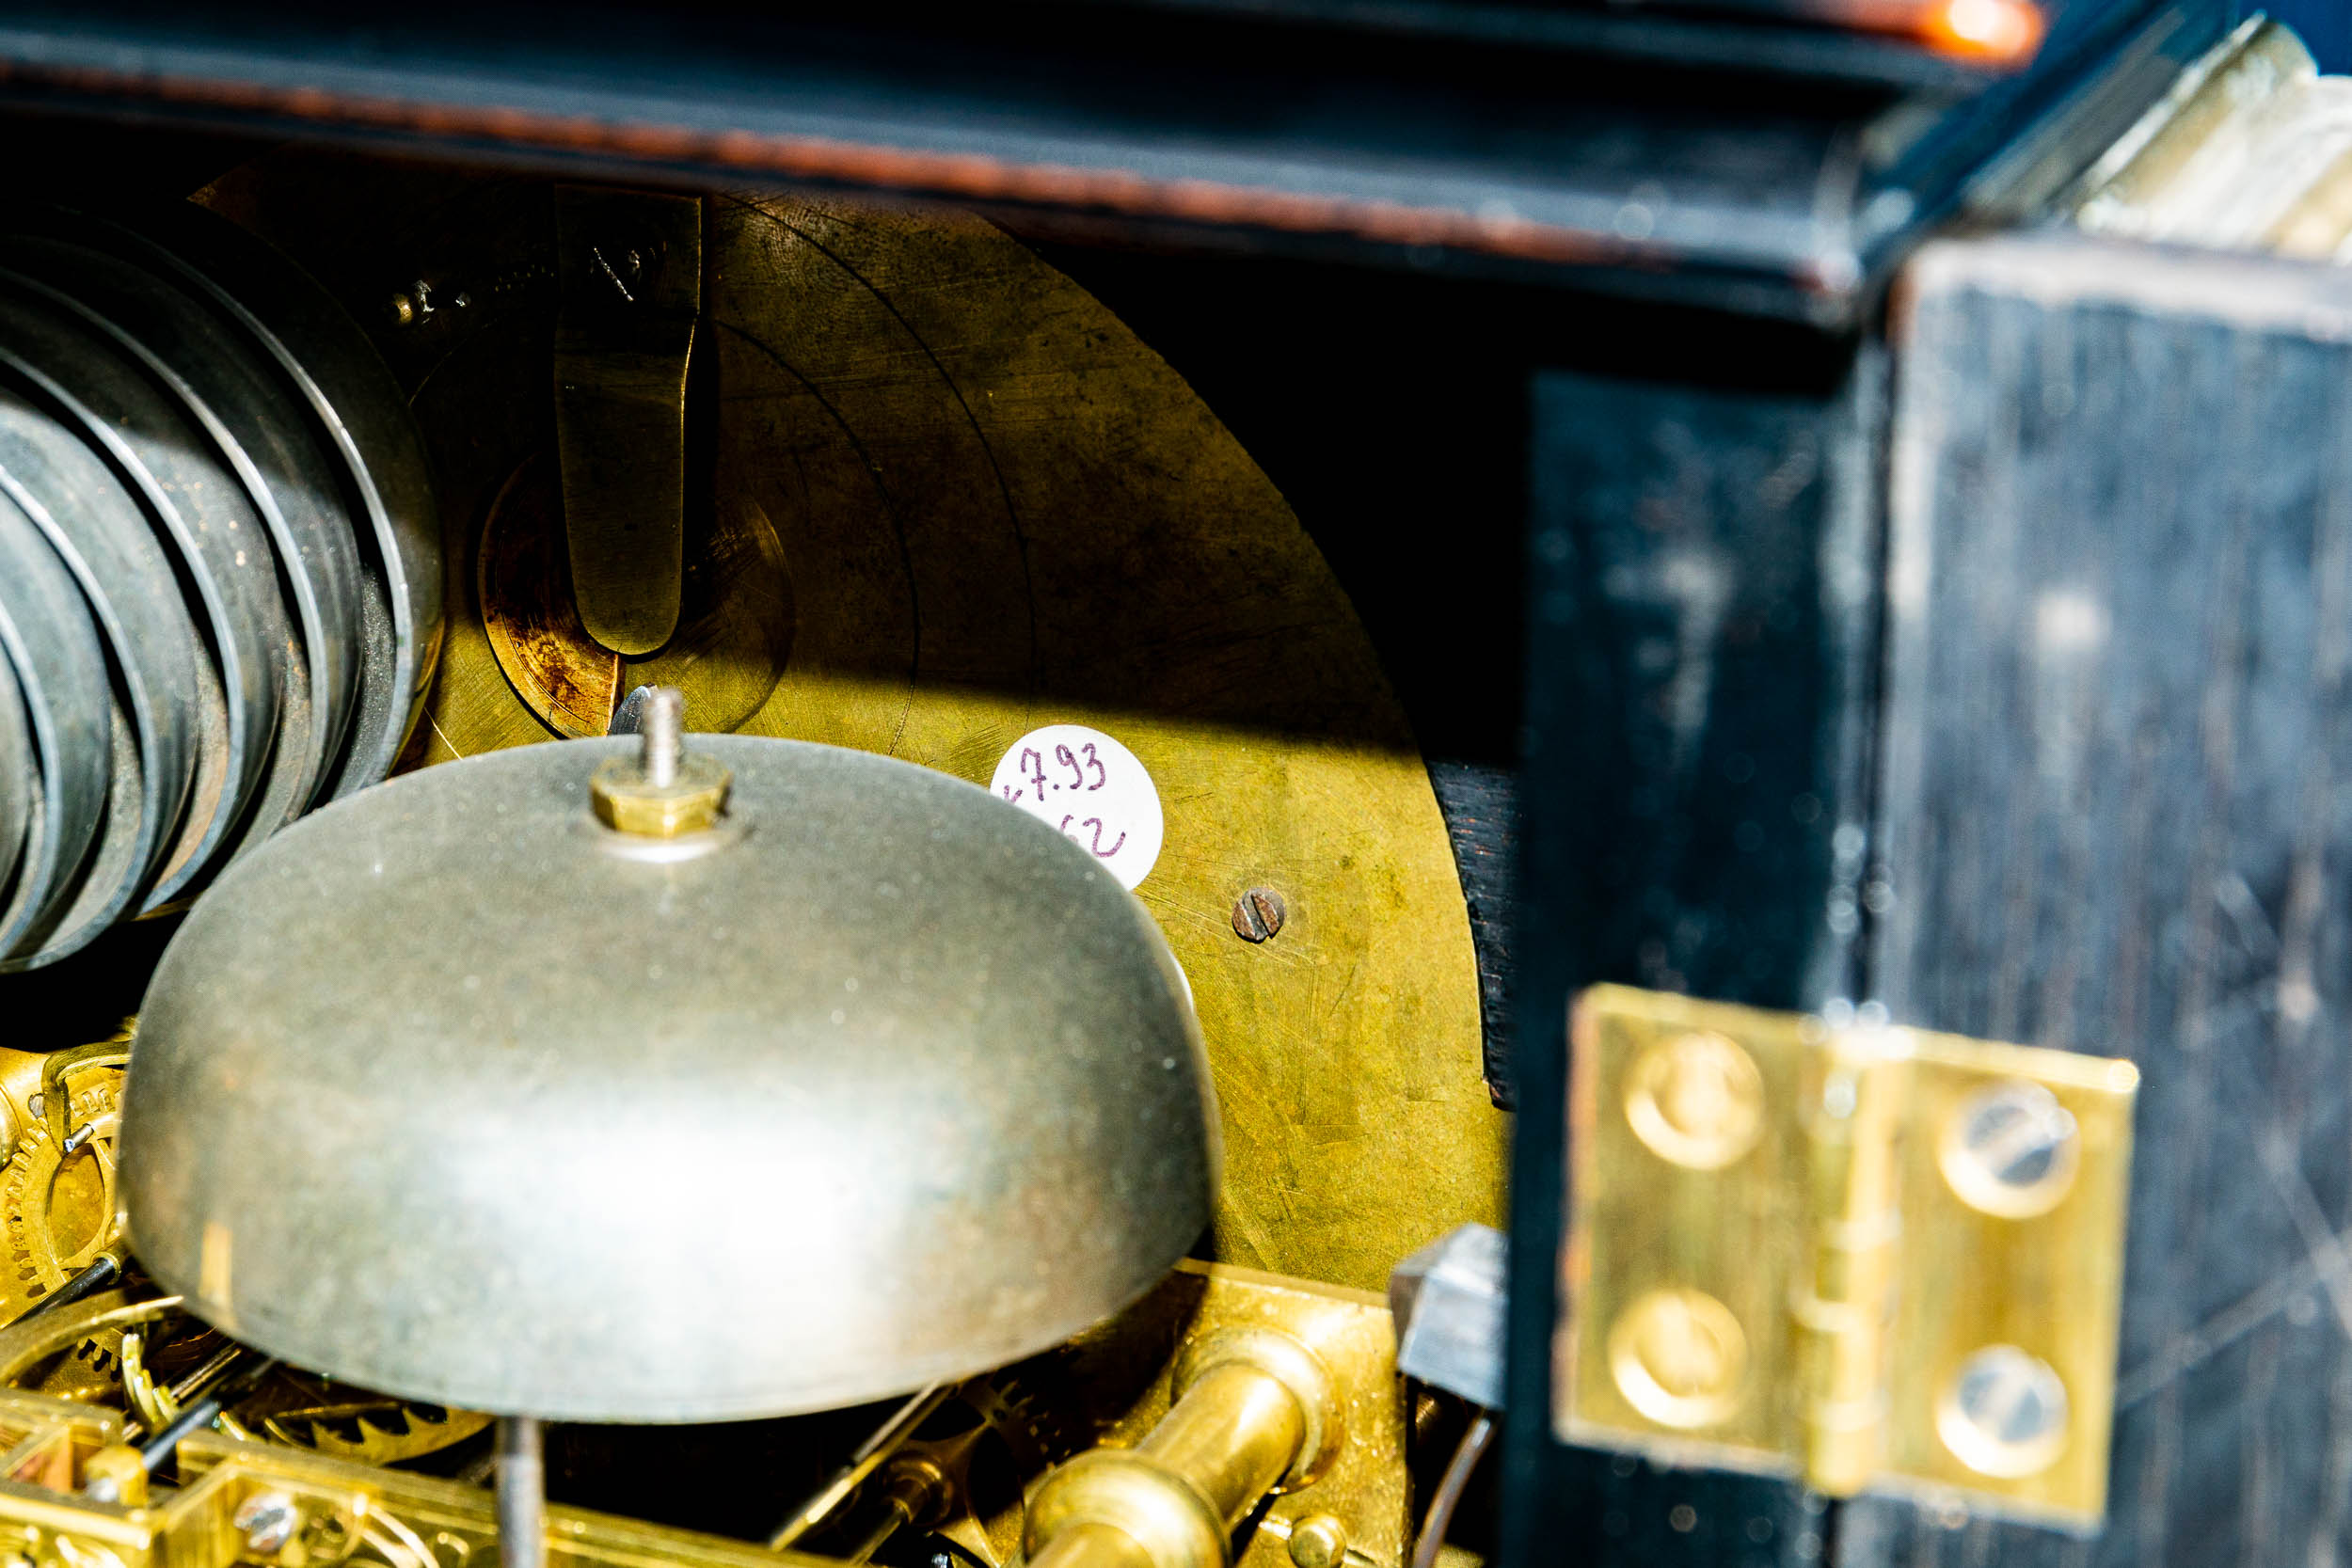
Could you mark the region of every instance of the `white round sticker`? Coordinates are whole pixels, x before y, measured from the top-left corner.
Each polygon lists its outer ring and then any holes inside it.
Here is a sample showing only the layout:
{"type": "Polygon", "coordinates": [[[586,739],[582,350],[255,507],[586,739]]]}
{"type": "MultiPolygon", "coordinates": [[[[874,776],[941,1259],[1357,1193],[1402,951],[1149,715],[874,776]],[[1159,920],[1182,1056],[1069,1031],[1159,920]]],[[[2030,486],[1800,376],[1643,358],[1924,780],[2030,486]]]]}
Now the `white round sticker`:
{"type": "Polygon", "coordinates": [[[1150,872],[1163,846],[1164,821],[1157,790],[1142,764],[1126,747],[1102,732],[1076,724],[1055,724],[1031,731],[1007,751],[995,768],[991,786],[999,798],[1051,824],[1097,857],[1128,890],[1136,887],[1150,872]]]}

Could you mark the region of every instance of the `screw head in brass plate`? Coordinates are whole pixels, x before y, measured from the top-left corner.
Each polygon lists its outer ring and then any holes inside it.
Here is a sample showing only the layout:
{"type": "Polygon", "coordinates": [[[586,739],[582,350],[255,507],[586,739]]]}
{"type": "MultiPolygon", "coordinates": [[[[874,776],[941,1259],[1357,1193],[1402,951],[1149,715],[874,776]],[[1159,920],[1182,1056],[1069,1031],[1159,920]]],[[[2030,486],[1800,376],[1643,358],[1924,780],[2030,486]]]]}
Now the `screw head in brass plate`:
{"type": "Polygon", "coordinates": [[[260,1557],[275,1556],[292,1538],[302,1518],[296,1504],[285,1494],[274,1491],[262,1491],[246,1497],[234,1513],[231,1525],[243,1535],[246,1548],[260,1557]]]}
{"type": "Polygon", "coordinates": [[[1723,1168],[1748,1153],[1761,1137],[1764,1119],[1764,1089],[1760,1072],[1745,1050],[1726,1037],[1710,1031],[1691,1031],[1648,1045],[1628,1069],[1624,1093],[1625,1113],[1635,1132],[1649,1148],[1673,1163],[1704,1171],[1723,1168]]]}
{"type": "Polygon", "coordinates": [[[1939,1140],[1939,1164],[1948,1183],[1965,1202],[1984,1212],[2007,1218],[2029,1218],[2053,1210],[2073,1185],[2079,1161],[2079,1136],[2074,1117],[2042,1085],[2014,1079],[1991,1085],[1965,1101],[1947,1120],[1939,1140]]]}
{"type": "Polygon", "coordinates": [[[1313,1514],[1298,1521],[1293,1526],[1288,1544],[1289,1556],[1297,1568],[1337,1568],[1345,1555],[1348,1539],[1346,1528],[1341,1520],[1329,1514],[1313,1514]]]}
{"type": "Polygon", "coordinates": [[[1739,1408],[1747,1360],[1746,1338],[1736,1317],[1719,1299],[1690,1288],[1664,1288],[1643,1294],[1616,1320],[1608,1338],[1609,1365],[1620,1392],[1645,1418],[1665,1426],[1691,1431],[1718,1423],[1739,1408]]]}
{"type": "Polygon", "coordinates": [[[1271,887],[1258,886],[1246,891],[1233,906],[1231,918],[1232,929],[1245,942],[1261,944],[1279,933],[1286,920],[1286,905],[1280,894],[1271,887]]]}
{"type": "Polygon", "coordinates": [[[1938,1400],[1936,1428],[1944,1443],[1965,1465],[1988,1477],[2015,1479],[2037,1474],[2056,1461],[2065,1447],[2070,1404],[2062,1379],[2046,1362],[2015,1346],[1998,1343],[1977,1351],[1963,1362],[1938,1400]]]}

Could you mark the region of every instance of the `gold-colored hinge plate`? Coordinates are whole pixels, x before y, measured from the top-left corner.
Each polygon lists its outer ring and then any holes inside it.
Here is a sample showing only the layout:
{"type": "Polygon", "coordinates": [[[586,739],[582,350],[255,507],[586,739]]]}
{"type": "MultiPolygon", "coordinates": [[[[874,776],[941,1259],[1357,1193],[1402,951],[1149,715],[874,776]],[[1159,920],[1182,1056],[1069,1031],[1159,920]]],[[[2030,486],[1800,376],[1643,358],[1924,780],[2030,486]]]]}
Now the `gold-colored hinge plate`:
{"type": "Polygon", "coordinates": [[[1569,1210],[1555,1424],[1564,1441],[1645,1451],[1677,1462],[1791,1473],[1833,1497],[1876,1488],[1964,1492],[1979,1508],[2082,1529],[2096,1526],[2105,1510],[2137,1069],[2127,1062],[1860,1022],[1848,1024],[1608,986],[1582,994],[1573,1007],[1569,1210]]]}

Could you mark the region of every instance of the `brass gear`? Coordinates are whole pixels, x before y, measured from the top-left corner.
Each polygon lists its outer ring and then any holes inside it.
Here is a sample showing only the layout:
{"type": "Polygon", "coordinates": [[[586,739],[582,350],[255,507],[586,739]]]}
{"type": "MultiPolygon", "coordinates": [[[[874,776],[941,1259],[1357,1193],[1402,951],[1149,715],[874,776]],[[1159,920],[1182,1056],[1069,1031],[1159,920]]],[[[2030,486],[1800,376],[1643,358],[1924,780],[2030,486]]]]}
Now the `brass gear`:
{"type": "MultiPolygon", "coordinates": [[[[230,1342],[185,1313],[176,1295],[134,1301],[128,1291],[113,1290],[0,1331],[0,1387],[35,1376],[34,1388],[56,1397],[124,1408],[156,1430],[178,1414],[179,1403],[167,1386],[173,1376],[187,1373],[230,1342]]],[[[487,1428],[492,1418],[477,1413],[406,1403],[291,1369],[279,1369],[244,1398],[222,1418],[223,1429],[242,1438],[265,1437],[337,1459],[378,1465],[396,1464],[445,1449],[487,1428]]]]}
{"type": "Polygon", "coordinates": [[[122,1400],[120,1374],[123,1334],[160,1321],[179,1307],[179,1297],[164,1297],[134,1302],[127,1291],[118,1290],[98,1293],[29,1322],[12,1323],[0,1329],[0,1387],[26,1386],[25,1378],[39,1376],[30,1386],[36,1391],[87,1403],[119,1403],[122,1400]]]}
{"type": "Polygon", "coordinates": [[[1032,1478],[1091,1445],[1094,1435],[1076,1390],[1052,1352],[965,1384],[957,1400],[973,1410],[986,1427],[1006,1444],[1023,1476],[1032,1478]]]}
{"type": "MultiPolygon", "coordinates": [[[[9,1268],[0,1287],[0,1317],[11,1323],[108,1250],[120,1257],[115,1151],[123,1082],[135,1033],[134,1020],[113,1038],[40,1058],[37,1072],[3,1073],[12,1087],[23,1078],[21,1107],[0,1099],[16,1132],[0,1172],[0,1226],[6,1226],[9,1268]]],[[[84,1402],[118,1405],[167,1420],[174,1409],[159,1360],[185,1371],[225,1340],[167,1305],[134,1304],[121,1292],[106,1294],[115,1310],[99,1312],[87,1332],[75,1328],[86,1313],[55,1313],[37,1338],[49,1346],[21,1371],[38,1372],[37,1392],[84,1402]]],[[[372,1465],[391,1465],[450,1447],[488,1427],[490,1416],[412,1404],[286,1369],[241,1402],[231,1418],[240,1427],[328,1457],[372,1465]]]]}
{"type": "Polygon", "coordinates": [[[313,1397],[310,1401],[259,1414],[254,1403],[240,1407],[240,1414],[259,1421],[259,1429],[276,1441],[340,1460],[374,1465],[390,1465],[446,1449],[487,1429],[495,1418],[483,1413],[409,1402],[340,1386],[330,1387],[306,1374],[295,1374],[285,1380],[292,1387],[307,1387],[313,1397]]]}
{"type": "Polygon", "coordinates": [[[114,1144],[132,1030],[127,1028],[113,1039],[52,1054],[40,1064],[39,1088],[27,1097],[24,1115],[0,1174],[0,1225],[5,1225],[9,1259],[8,1275],[0,1293],[0,1313],[12,1321],[119,1243],[114,1144]]]}

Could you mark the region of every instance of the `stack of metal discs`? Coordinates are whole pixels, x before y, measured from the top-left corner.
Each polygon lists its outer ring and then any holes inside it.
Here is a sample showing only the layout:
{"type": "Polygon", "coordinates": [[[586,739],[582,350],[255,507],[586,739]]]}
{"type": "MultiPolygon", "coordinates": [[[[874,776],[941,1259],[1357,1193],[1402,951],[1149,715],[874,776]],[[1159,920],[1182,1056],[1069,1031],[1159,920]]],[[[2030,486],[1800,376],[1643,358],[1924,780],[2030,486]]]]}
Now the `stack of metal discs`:
{"type": "Polygon", "coordinates": [[[426,460],[400,389],[355,321],[293,262],[228,220],[190,204],[124,222],[56,212],[15,218],[0,240],[0,971],[39,967],[76,950],[116,922],[183,905],[220,869],[307,810],[382,779],[402,747],[429,678],[441,630],[438,531],[426,460]]]}

